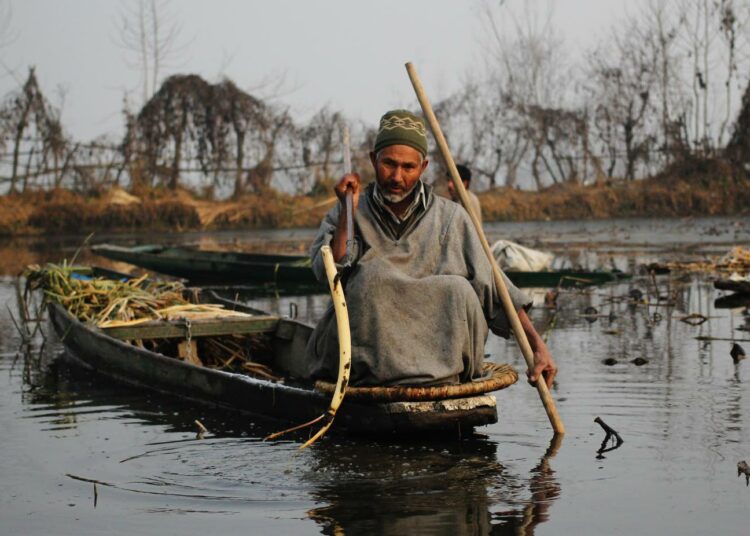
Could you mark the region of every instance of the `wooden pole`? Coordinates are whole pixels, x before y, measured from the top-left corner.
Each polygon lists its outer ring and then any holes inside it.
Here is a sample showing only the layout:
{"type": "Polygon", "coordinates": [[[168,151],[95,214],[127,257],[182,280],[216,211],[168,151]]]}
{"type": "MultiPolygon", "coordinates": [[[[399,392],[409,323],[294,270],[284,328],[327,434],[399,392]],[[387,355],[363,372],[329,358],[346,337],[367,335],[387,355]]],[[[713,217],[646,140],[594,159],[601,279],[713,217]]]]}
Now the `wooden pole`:
{"type": "MultiPolygon", "coordinates": [[[[451,177],[462,204],[467,211],[479,237],[482,247],[492,266],[495,283],[499,292],[500,298],[529,370],[533,370],[534,364],[533,352],[521,325],[520,320],[511,299],[501,271],[492,253],[479,220],[473,209],[439,124],[419,78],[413,65],[409,62],[405,66],[425,116],[447,166],[451,177]]],[[[535,384],[550,422],[555,433],[564,434],[565,428],[560,418],[554,401],[542,376],[535,384]]]]}
{"type": "MultiPolygon", "coordinates": [[[[347,266],[351,266],[351,254],[353,246],[354,234],[353,225],[353,192],[349,188],[346,193],[345,201],[347,229],[346,250],[347,266]]],[[[343,132],[344,174],[351,174],[352,170],[350,146],[350,140],[348,127],[344,127],[343,132]]]]}

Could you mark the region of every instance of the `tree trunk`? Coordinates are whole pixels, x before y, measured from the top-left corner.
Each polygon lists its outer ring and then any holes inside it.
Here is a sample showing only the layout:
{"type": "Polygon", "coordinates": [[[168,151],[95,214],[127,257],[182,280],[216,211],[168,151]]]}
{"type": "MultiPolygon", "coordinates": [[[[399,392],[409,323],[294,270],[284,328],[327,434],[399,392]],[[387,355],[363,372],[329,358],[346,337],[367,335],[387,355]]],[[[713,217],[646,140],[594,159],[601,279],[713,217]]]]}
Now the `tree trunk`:
{"type": "Polygon", "coordinates": [[[634,178],[635,157],[633,149],[633,125],[629,120],[624,125],[624,133],[626,153],[626,171],[625,176],[626,180],[633,180],[634,178]]]}
{"type": "Polygon", "coordinates": [[[23,109],[23,111],[16,128],[16,134],[14,142],[14,146],[12,166],[10,190],[9,193],[15,193],[19,159],[20,155],[20,146],[22,141],[23,133],[26,127],[28,116],[31,106],[31,102],[27,95],[27,99],[23,109]]]}
{"type": "Polygon", "coordinates": [[[168,187],[171,190],[175,190],[178,188],[179,182],[181,159],[183,140],[188,122],[188,103],[183,100],[181,103],[182,107],[182,115],[179,127],[175,135],[175,150],[170,179],[168,187]]]}
{"type": "Polygon", "coordinates": [[[240,197],[244,193],[243,172],[242,168],[244,160],[244,144],[245,132],[237,128],[235,130],[237,142],[236,160],[235,183],[233,195],[235,199],[240,197]]]}

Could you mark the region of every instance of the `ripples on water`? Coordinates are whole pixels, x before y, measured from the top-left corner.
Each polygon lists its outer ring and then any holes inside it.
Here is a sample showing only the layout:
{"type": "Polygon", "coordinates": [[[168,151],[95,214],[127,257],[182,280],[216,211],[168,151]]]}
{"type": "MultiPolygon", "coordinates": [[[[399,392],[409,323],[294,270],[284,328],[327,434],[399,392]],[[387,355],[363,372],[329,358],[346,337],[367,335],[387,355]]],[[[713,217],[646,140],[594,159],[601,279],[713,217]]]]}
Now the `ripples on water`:
{"type": "MultiPolygon", "coordinates": [[[[625,298],[635,287],[655,302],[649,278],[636,278],[623,284],[560,293],[557,312],[539,307],[533,311],[533,321],[546,335],[561,369],[553,394],[569,431],[561,445],[550,444],[549,426],[534,390],[521,383],[498,396],[500,423],[479,430],[476,437],[440,442],[392,442],[332,436],[301,453],[295,440],[263,442],[262,438],[280,425],[236,416],[199,405],[116,385],[59,359],[60,343],[37,336],[24,348],[4,304],[15,310],[15,280],[7,277],[0,280],[0,425],[3,461],[0,465],[0,534],[166,533],[417,534],[707,534],[746,534],[750,491],[736,473],[737,461],[750,458],[747,391],[748,361],[735,366],[729,356],[730,340],[698,341],[695,336],[749,339],[747,306],[728,309],[714,306],[718,295],[704,278],[657,278],[659,294],[673,293],[674,307],[646,306],[625,298]],[[604,433],[593,421],[597,415],[622,434],[624,445],[597,458],[604,433]],[[689,313],[704,313],[710,321],[695,327],[678,320],[689,313]],[[204,440],[197,440],[194,419],[200,419],[211,431],[204,440]],[[597,309],[597,318],[582,315],[588,306],[597,309]]],[[[657,246],[599,243],[573,248],[576,262],[633,268],[636,264],[673,255],[666,230],[657,246]]],[[[285,315],[294,301],[303,317],[318,317],[327,302],[324,297],[266,297],[253,303],[285,315]]],[[[563,229],[570,236],[648,236],[641,225],[611,229],[604,223],[563,229]]],[[[495,360],[509,360],[520,369],[523,362],[513,344],[492,336],[486,349],[495,360]]],[[[700,244],[721,254],[736,237],[735,226],[725,237],[700,244]]],[[[682,238],[674,222],[656,224],[682,238]]],[[[543,235],[555,247],[555,229],[543,235]]]]}

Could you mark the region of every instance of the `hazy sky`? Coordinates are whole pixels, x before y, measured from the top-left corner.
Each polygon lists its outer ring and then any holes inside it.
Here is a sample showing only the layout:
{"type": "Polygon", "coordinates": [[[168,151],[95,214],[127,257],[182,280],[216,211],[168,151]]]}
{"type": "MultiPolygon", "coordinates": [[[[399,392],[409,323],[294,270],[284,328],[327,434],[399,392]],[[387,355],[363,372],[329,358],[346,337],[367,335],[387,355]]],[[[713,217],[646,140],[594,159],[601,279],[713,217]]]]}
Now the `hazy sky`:
{"type": "MultiPolygon", "coordinates": [[[[479,63],[483,38],[480,10],[485,1],[497,7],[501,0],[264,0],[172,0],[171,9],[182,25],[181,40],[184,45],[177,59],[160,72],[162,78],[174,73],[196,73],[212,82],[225,74],[244,89],[263,95],[269,88],[256,89],[265,80],[283,78],[285,91],[277,101],[290,106],[294,117],[304,118],[325,104],[352,117],[375,123],[384,110],[415,101],[403,64],[413,61],[433,102],[457,89],[465,72],[479,63]]],[[[63,124],[76,138],[86,140],[107,132],[118,136],[123,126],[121,111],[124,94],[129,91],[134,104],[140,102],[139,72],[128,65],[128,53],[117,45],[118,15],[126,4],[117,0],[4,0],[12,6],[11,32],[15,40],[0,50],[3,63],[24,79],[29,65],[34,65],[44,93],[56,104],[58,86],[65,91],[63,124]]],[[[595,40],[625,11],[626,0],[557,0],[553,3],[554,21],[574,53],[595,40]]],[[[5,96],[18,82],[5,73],[0,80],[0,93],[5,96]]],[[[519,9],[524,0],[506,0],[498,14],[519,9]]]]}

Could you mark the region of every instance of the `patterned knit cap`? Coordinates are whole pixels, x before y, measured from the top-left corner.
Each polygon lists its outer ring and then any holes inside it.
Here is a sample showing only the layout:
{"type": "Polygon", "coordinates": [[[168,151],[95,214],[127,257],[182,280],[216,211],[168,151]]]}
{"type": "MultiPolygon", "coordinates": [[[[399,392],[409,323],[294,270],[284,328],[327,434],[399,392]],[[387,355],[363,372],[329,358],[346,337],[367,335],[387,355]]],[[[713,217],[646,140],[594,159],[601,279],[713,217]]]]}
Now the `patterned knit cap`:
{"type": "Polygon", "coordinates": [[[419,151],[423,157],[427,154],[427,141],[425,124],[421,118],[407,110],[398,109],[386,112],[380,119],[379,129],[376,137],[374,149],[375,153],[388,146],[395,145],[407,145],[419,151]]]}

